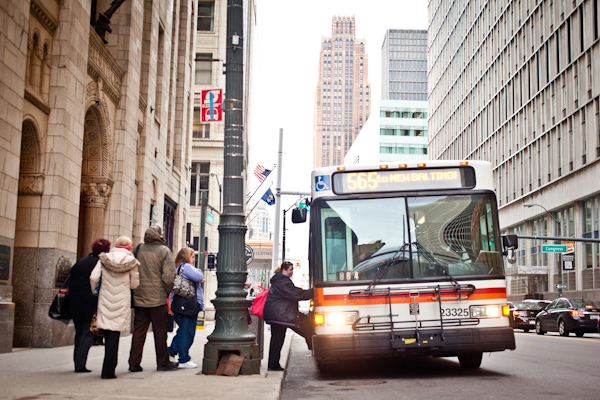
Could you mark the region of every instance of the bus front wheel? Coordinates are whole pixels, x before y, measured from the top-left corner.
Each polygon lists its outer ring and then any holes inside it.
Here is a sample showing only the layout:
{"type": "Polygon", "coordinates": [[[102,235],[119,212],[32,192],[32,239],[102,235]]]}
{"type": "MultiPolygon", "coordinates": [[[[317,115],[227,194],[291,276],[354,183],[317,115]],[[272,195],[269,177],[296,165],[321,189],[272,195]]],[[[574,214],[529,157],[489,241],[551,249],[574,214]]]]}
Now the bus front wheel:
{"type": "Polygon", "coordinates": [[[338,372],[339,366],[338,362],[331,360],[318,360],[317,362],[317,366],[320,372],[326,374],[338,372]]]}
{"type": "Polygon", "coordinates": [[[482,352],[474,352],[472,353],[464,354],[458,356],[459,361],[462,368],[474,369],[480,367],[482,360],[482,352]]]}

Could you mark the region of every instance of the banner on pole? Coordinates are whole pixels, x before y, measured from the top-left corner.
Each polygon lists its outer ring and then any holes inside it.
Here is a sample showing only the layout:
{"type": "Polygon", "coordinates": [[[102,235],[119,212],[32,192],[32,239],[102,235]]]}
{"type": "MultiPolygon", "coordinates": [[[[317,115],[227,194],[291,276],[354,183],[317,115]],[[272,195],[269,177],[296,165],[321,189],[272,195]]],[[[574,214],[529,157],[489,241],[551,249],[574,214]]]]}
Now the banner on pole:
{"type": "Polygon", "coordinates": [[[222,89],[210,89],[208,90],[202,90],[201,115],[201,122],[205,123],[210,122],[218,122],[222,121],[222,89]]]}

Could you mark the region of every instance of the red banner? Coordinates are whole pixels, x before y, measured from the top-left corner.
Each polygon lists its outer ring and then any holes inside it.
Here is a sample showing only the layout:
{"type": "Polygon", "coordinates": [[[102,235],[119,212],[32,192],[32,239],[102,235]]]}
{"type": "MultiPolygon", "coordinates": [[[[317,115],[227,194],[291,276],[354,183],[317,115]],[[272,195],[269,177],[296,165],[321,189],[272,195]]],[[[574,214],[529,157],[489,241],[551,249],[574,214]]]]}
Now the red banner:
{"type": "Polygon", "coordinates": [[[201,117],[201,122],[205,123],[208,122],[218,122],[222,121],[222,89],[210,89],[208,90],[202,90],[201,117]]]}

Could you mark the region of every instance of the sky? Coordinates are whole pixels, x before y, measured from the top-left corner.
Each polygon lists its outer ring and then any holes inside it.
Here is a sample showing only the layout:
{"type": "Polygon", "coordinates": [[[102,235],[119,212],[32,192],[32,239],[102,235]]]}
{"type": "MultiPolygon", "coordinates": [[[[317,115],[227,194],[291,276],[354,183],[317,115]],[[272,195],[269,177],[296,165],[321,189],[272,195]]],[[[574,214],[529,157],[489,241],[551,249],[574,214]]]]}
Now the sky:
{"type": "MultiPolygon", "coordinates": [[[[258,163],[270,170],[277,162],[279,128],[284,130],[282,173],[282,191],[309,192],[312,166],[312,147],[313,123],[321,37],[331,37],[332,16],[354,16],[356,23],[356,37],[365,39],[368,58],[368,72],[372,95],[372,112],[378,112],[381,87],[381,48],[386,29],[427,29],[427,0],[372,0],[368,2],[352,0],[308,0],[300,1],[278,0],[255,0],[256,10],[255,40],[253,50],[253,68],[250,92],[249,118],[250,139],[249,170],[253,171],[258,163]]],[[[294,225],[288,220],[287,240],[293,241],[290,258],[305,259],[307,254],[308,236],[308,224],[294,225]]],[[[283,210],[289,208],[297,198],[292,196],[282,196],[281,205],[283,210]]],[[[275,186],[275,170],[263,186],[264,190],[273,182],[273,193],[275,186]]],[[[258,181],[252,176],[249,187],[258,186],[258,181]]]]}

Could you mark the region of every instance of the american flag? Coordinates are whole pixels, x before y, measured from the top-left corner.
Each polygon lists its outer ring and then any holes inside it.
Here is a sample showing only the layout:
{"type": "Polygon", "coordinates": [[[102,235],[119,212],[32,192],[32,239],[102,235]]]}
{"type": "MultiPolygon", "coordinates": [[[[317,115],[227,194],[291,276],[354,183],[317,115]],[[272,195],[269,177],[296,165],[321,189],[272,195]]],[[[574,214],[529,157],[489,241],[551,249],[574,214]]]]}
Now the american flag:
{"type": "Polygon", "coordinates": [[[261,165],[257,165],[254,171],[254,174],[259,181],[262,182],[266,179],[266,177],[270,174],[271,170],[266,169],[261,165]]]}

